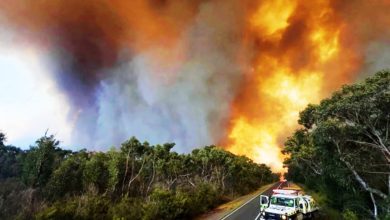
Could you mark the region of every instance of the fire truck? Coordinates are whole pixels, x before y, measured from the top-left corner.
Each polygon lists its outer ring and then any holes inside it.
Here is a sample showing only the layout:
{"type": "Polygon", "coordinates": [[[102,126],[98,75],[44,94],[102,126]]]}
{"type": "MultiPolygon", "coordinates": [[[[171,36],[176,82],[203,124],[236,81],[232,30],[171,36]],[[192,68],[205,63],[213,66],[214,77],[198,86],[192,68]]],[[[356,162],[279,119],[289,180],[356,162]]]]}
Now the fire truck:
{"type": "Polygon", "coordinates": [[[272,196],[260,195],[260,220],[294,220],[311,219],[315,218],[318,214],[319,208],[311,196],[307,195],[303,195],[300,190],[284,189],[274,189],[272,196]]]}

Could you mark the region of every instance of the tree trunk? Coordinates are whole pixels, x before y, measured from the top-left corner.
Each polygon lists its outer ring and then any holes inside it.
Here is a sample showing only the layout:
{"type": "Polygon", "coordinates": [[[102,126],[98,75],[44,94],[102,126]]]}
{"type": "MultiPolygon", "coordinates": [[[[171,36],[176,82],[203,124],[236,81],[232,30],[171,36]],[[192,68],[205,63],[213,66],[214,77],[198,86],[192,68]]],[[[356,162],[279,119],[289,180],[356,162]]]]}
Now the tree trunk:
{"type": "Polygon", "coordinates": [[[128,171],[128,165],[129,161],[130,151],[129,151],[126,158],[126,164],[124,176],[122,182],[122,195],[123,195],[125,184],[126,179],[128,171]]]}
{"type": "Polygon", "coordinates": [[[344,158],[341,152],[340,147],[338,143],[335,143],[338,151],[340,160],[345,164],[347,168],[351,171],[355,178],[358,182],[367,192],[375,194],[379,196],[384,199],[387,199],[388,196],[384,193],[377,189],[373,188],[370,187],[367,182],[364,181],[362,177],[361,177],[350,163],[346,160],[344,158]]]}
{"type": "Polygon", "coordinates": [[[222,181],[221,179],[222,185],[222,192],[225,192],[225,181],[226,175],[222,174],[222,181]]]}
{"type": "Polygon", "coordinates": [[[128,186],[127,189],[127,194],[129,193],[131,184],[140,174],[142,172],[144,165],[146,159],[143,159],[142,164],[137,174],[129,180],[128,186]]]}
{"type": "Polygon", "coordinates": [[[375,219],[377,219],[377,207],[375,199],[373,193],[370,192],[370,196],[372,201],[374,210],[373,214],[375,219]]]}
{"type": "Polygon", "coordinates": [[[388,176],[388,194],[390,197],[390,173],[388,176]]]}
{"type": "Polygon", "coordinates": [[[153,172],[152,173],[152,177],[149,183],[147,188],[146,195],[148,194],[151,188],[153,181],[154,183],[155,173],[155,163],[153,160],[152,165],[153,172]]]}

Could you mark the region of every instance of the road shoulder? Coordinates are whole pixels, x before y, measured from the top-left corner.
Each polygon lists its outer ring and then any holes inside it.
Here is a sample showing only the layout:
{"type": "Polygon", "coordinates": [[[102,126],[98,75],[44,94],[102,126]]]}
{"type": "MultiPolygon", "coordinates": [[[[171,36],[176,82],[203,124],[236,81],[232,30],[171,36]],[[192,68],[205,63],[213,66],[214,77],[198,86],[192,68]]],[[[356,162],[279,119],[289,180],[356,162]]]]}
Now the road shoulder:
{"type": "Polygon", "coordinates": [[[221,219],[225,216],[229,215],[232,211],[233,212],[244,204],[268,189],[269,188],[276,183],[272,183],[272,184],[265,185],[260,188],[254,192],[253,193],[242,196],[227,203],[223,204],[212,210],[202,215],[195,218],[195,220],[217,220],[221,219]]]}

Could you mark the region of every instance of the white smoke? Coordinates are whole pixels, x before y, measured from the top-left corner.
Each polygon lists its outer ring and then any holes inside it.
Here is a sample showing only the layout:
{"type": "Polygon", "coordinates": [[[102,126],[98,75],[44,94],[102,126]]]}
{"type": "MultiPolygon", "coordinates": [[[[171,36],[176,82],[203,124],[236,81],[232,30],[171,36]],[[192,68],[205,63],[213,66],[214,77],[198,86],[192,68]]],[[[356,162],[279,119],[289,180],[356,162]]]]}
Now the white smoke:
{"type": "Polygon", "coordinates": [[[175,48],[167,48],[163,46],[158,48],[152,48],[137,55],[130,60],[113,69],[107,78],[101,82],[98,93],[98,116],[95,131],[90,132],[90,138],[76,138],[78,143],[88,146],[92,145],[100,149],[106,149],[113,144],[117,145],[131,136],[135,136],[141,140],[146,140],[151,143],[176,142],[176,151],[187,152],[196,147],[214,144],[225,134],[226,123],[230,113],[231,101],[236,94],[236,90],[245,65],[238,59],[242,36],[243,20],[238,1],[216,1],[203,4],[196,18],[191,26],[182,33],[182,37],[175,48]],[[181,59],[165,59],[172,63],[162,63],[155,58],[163,56],[182,57],[181,59]]]}
{"type": "Polygon", "coordinates": [[[366,54],[365,58],[364,67],[360,72],[359,77],[360,80],[362,80],[378,71],[386,69],[390,69],[390,46],[389,41],[374,41],[369,44],[365,50],[365,54],[366,54]]]}

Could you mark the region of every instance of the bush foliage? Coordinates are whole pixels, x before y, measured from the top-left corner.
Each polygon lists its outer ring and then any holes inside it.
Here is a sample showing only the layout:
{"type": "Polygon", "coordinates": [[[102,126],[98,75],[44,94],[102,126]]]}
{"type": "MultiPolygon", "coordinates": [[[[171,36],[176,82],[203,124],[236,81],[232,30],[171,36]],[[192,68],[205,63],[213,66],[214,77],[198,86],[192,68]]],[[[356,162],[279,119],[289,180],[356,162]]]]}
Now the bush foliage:
{"type": "Polygon", "coordinates": [[[379,218],[388,219],[390,212],[390,92],[390,71],[382,71],[362,82],[352,85],[345,86],[339,91],[335,92],[331,98],[323,100],[319,105],[309,105],[305,110],[301,112],[299,122],[302,126],[285,143],[284,153],[290,156],[284,163],[288,168],[287,178],[304,184],[308,187],[326,195],[326,204],[342,213],[345,219],[356,219],[379,218]]]}
{"type": "Polygon", "coordinates": [[[158,219],[185,219],[199,214],[217,205],[225,199],[234,197],[254,190],[262,185],[278,180],[278,175],[271,173],[270,168],[262,164],[258,164],[243,156],[237,156],[214,146],[209,146],[197,149],[189,154],[179,154],[172,151],[174,144],[170,143],[153,146],[146,142],[142,143],[134,137],[123,143],[119,149],[113,148],[106,152],[96,152],[84,150],[76,151],[62,150],[54,136],[45,136],[39,139],[34,146],[27,150],[5,145],[5,135],[0,132],[0,219],[158,219]]]}

